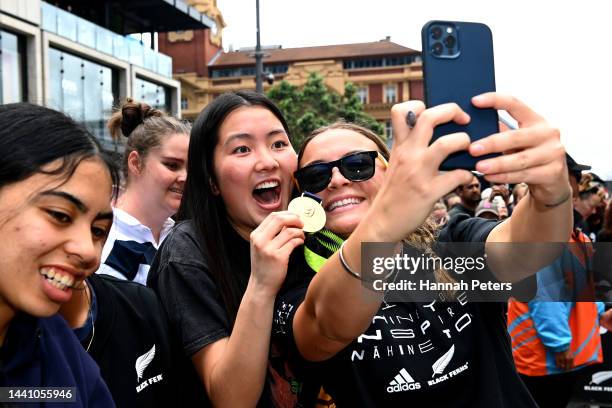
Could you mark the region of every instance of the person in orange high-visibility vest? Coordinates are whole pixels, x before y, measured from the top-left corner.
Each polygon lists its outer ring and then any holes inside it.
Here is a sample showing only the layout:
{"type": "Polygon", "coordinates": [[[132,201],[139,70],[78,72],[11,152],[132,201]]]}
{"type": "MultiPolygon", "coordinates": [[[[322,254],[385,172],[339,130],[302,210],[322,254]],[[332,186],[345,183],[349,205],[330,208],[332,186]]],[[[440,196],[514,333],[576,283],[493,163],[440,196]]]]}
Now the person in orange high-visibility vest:
{"type": "MultiPolygon", "coordinates": [[[[609,328],[612,312],[604,314],[604,305],[600,302],[595,302],[595,288],[590,266],[593,254],[590,240],[575,225],[568,245],[558,260],[538,273],[538,297],[527,304],[511,299],[508,305],[508,331],[511,337],[513,355],[518,372],[534,398],[541,407],[565,407],[570,399],[575,381],[579,374],[580,369],[592,364],[601,363],[603,359],[599,329],[601,324],[609,328]]],[[[570,175],[569,179],[575,196],[577,192],[577,181],[580,177],[580,171],[589,167],[578,164],[568,156],[567,162],[570,175]]]]}

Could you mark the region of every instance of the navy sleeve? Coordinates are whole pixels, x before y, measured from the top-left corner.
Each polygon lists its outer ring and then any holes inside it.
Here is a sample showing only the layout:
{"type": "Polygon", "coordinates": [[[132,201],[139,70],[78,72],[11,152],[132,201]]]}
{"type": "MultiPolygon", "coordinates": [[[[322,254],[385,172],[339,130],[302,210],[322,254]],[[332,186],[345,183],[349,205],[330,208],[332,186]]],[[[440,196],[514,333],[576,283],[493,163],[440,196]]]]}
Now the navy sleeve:
{"type": "Polygon", "coordinates": [[[96,407],[102,408],[115,407],[115,404],[107,387],[102,378],[98,378],[96,382],[92,388],[88,399],[87,407],[97,408],[96,407]]]}

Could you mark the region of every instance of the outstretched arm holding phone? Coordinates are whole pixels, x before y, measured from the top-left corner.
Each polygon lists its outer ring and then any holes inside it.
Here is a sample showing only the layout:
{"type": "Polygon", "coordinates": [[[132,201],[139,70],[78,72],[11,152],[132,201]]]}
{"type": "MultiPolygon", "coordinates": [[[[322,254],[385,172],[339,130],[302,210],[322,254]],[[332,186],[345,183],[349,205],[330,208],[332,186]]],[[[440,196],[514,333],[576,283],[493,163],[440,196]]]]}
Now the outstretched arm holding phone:
{"type": "MultiPolygon", "coordinates": [[[[464,169],[440,173],[438,169],[441,162],[452,152],[469,149],[469,153],[477,157],[490,153],[501,153],[501,156],[479,162],[477,168],[490,181],[509,183],[527,182],[532,190],[531,196],[523,200],[509,219],[495,227],[488,236],[486,242],[566,242],[571,231],[571,194],[565,166],[565,152],[560,142],[558,130],[551,127],[538,115],[517,99],[489,92],[474,99],[477,106],[506,110],[518,120],[522,128],[516,131],[507,131],[492,135],[471,144],[466,133],[456,133],[436,140],[433,144],[428,145],[435,126],[450,121],[462,124],[469,123],[470,117],[455,104],[447,104],[427,109],[418,101],[407,102],[393,106],[392,113],[395,141],[389,166],[375,198],[367,212],[346,241],[343,252],[346,263],[360,273],[361,242],[398,242],[420,227],[427,217],[433,204],[446,193],[471,179],[472,174],[464,169]],[[405,119],[408,111],[416,112],[418,119],[413,129],[409,129],[405,119]]],[[[368,327],[380,303],[364,301],[361,282],[347,274],[336,252],[324,265],[311,282],[305,300],[297,311],[294,326],[296,341],[303,355],[314,360],[329,358],[350,343],[368,327]]],[[[515,281],[523,276],[500,276],[500,280],[515,281]]]]}

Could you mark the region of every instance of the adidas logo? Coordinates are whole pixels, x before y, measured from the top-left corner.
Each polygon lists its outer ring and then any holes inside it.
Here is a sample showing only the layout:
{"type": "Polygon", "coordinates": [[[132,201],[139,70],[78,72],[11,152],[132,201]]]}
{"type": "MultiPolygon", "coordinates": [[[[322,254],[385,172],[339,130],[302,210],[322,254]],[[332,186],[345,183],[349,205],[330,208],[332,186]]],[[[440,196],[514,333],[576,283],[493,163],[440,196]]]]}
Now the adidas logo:
{"type": "Polygon", "coordinates": [[[389,384],[387,388],[387,392],[390,393],[400,392],[412,390],[417,390],[421,388],[420,382],[415,382],[405,368],[402,368],[399,372],[389,384]]]}

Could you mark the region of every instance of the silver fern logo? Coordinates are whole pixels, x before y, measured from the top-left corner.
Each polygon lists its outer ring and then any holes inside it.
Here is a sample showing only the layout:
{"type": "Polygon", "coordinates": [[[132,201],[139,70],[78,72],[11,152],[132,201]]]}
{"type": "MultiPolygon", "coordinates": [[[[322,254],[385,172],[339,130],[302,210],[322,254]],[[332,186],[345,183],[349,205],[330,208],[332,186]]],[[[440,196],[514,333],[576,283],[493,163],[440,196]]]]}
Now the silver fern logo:
{"type": "Polygon", "coordinates": [[[612,378],[612,371],[599,371],[601,372],[597,372],[592,375],[591,384],[599,385],[600,384],[612,378]]]}
{"type": "Polygon", "coordinates": [[[432,378],[437,374],[442,374],[452,359],[455,349],[454,345],[452,345],[450,349],[432,365],[432,367],[433,373],[432,378]]]}
{"type": "Polygon", "coordinates": [[[454,357],[455,347],[456,346],[452,345],[449,350],[442,355],[432,366],[433,376],[432,374],[432,379],[427,381],[427,383],[430,387],[436,385],[453,378],[460,374],[469,369],[469,360],[460,366],[450,371],[445,373],[445,371],[453,358],[454,357]]]}
{"type": "Polygon", "coordinates": [[[142,355],[136,360],[135,367],[137,375],[138,376],[137,381],[139,381],[142,379],[144,371],[149,365],[153,359],[155,355],[155,343],[152,348],[144,354],[142,355]]]}

